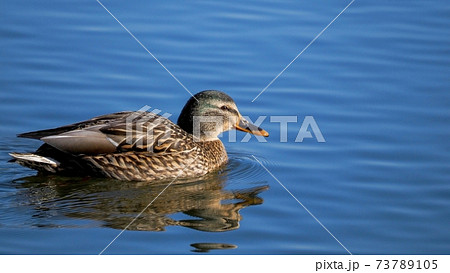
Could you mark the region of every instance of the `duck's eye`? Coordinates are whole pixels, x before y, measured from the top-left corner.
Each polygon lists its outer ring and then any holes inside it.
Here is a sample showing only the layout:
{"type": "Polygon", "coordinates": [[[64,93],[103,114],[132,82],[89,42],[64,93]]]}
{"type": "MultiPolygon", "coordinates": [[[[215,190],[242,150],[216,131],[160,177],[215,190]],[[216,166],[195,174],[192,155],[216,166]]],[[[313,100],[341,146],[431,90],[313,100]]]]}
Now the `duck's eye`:
{"type": "Polygon", "coordinates": [[[220,107],[221,109],[225,111],[229,111],[230,109],[228,106],[224,105],[220,107]]]}

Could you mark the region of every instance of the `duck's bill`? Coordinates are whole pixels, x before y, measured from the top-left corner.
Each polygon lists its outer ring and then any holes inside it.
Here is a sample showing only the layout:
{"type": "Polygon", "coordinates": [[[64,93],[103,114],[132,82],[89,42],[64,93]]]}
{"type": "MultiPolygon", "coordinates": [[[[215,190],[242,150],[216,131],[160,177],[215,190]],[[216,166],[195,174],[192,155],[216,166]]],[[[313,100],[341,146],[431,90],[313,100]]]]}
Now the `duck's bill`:
{"type": "Polygon", "coordinates": [[[269,133],[263,129],[253,124],[242,118],[241,118],[237,124],[236,125],[236,129],[240,131],[247,132],[256,135],[267,137],[269,136],[269,133]]]}

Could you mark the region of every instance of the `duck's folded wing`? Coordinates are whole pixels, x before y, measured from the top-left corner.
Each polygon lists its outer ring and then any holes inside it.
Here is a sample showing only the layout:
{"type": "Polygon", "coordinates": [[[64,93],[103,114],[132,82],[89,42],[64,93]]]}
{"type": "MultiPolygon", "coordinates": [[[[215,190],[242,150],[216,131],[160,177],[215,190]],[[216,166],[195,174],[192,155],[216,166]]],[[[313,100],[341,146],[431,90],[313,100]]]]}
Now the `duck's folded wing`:
{"type": "Polygon", "coordinates": [[[93,130],[89,129],[87,130],[81,129],[83,130],[76,130],[67,132],[57,135],[53,135],[41,138],[41,140],[55,148],[62,151],[72,154],[97,154],[112,153],[116,151],[117,149],[116,145],[112,142],[109,139],[106,135],[97,130],[93,130]]]}
{"type": "Polygon", "coordinates": [[[72,154],[84,154],[91,155],[130,151],[158,153],[169,153],[186,150],[190,142],[186,141],[190,135],[169,120],[163,117],[150,112],[128,112],[125,114],[119,113],[98,117],[89,121],[49,130],[34,132],[35,136],[58,150],[72,154]],[[116,115],[114,119],[112,115],[116,115]]]}
{"type": "Polygon", "coordinates": [[[133,119],[129,118],[115,122],[109,124],[100,128],[100,131],[107,136],[110,141],[116,146],[118,151],[146,151],[156,153],[170,153],[188,149],[187,144],[191,141],[186,141],[192,137],[178,126],[166,118],[162,116],[149,112],[140,112],[139,116],[133,119]]]}
{"type": "Polygon", "coordinates": [[[91,118],[92,119],[60,127],[49,129],[30,132],[24,133],[17,135],[18,137],[36,139],[41,139],[45,137],[54,136],[69,132],[75,130],[88,129],[93,126],[101,125],[105,125],[113,121],[123,119],[133,114],[135,112],[127,111],[122,112],[114,113],[91,118]]]}

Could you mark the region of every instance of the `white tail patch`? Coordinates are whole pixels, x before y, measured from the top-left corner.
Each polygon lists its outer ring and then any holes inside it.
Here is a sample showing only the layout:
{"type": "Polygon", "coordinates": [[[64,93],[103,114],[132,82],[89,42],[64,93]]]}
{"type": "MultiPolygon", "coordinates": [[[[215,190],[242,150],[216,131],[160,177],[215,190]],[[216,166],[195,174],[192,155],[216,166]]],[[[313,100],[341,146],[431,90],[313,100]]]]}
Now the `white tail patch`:
{"type": "Polygon", "coordinates": [[[34,154],[28,153],[9,153],[9,155],[18,160],[24,161],[28,161],[46,164],[50,165],[53,167],[57,167],[61,164],[58,161],[45,157],[34,154]]]}

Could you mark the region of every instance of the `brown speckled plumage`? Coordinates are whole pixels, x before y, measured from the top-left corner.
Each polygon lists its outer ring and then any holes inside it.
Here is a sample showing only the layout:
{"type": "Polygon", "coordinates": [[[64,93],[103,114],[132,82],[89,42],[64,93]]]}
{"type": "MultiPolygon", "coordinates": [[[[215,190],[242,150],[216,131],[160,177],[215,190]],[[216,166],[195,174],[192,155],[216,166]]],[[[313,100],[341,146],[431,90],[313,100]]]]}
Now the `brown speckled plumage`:
{"type": "Polygon", "coordinates": [[[116,153],[92,156],[87,155],[82,158],[89,162],[105,176],[122,180],[141,180],[168,179],[180,177],[191,177],[204,175],[213,170],[217,169],[222,165],[227,162],[227,154],[225,148],[220,140],[215,141],[201,142],[188,141],[184,142],[186,150],[151,154],[147,152],[134,152],[116,153]]]}
{"type": "Polygon", "coordinates": [[[35,153],[11,153],[14,161],[24,166],[46,173],[57,173],[69,175],[85,175],[104,176],[122,180],[135,180],[146,181],[201,176],[217,169],[228,161],[224,145],[217,137],[218,133],[235,128],[253,133],[262,132],[268,134],[263,130],[247,123],[245,128],[239,128],[234,122],[246,122],[239,113],[232,99],[223,92],[215,91],[203,91],[191,98],[183,109],[177,124],[164,117],[151,112],[120,112],[96,117],[89,120],[53,129],[37,131],[18,135],[23,137],[43,140],[45,143],[35,153]],[[214,115],[236,120],[230,123],[224,123],[223,128],[215,128],[216,132],[211,133],[210,127],[206,128],[201,127],[199,136],[194,137],[191,124],[193,115],[208,116],[214,115]]]}

